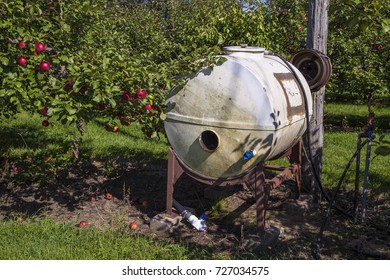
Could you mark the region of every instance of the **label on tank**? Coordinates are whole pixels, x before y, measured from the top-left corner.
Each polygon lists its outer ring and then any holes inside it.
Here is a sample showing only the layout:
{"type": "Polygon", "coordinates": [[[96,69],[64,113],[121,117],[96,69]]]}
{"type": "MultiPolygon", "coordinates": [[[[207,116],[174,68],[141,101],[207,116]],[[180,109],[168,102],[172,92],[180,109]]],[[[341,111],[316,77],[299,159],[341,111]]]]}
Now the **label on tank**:
{"type": "Polygon", "coordinates": [[[301,97],[300,91],[297,85],[295,80],[281,80],[281,83],[285,91],[291,107],[298,107],[302,105],[302,95],[301,97]]]}

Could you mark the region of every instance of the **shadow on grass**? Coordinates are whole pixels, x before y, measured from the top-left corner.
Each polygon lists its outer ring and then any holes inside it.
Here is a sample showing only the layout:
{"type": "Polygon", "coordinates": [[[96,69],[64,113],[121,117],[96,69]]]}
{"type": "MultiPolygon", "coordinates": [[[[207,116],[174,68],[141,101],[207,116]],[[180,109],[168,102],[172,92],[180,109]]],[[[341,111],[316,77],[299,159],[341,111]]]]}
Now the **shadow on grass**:
{"type": "Polygon", "coordinates": [[[167,158],[166,148],[167,150],[167,143],[164,137],[163,139],[157,138],[148,138],[138,129],[120,129],[115,133],[105,131],[105,122],[101,120],[94,120],[95,124],[100,127],[102,133],[106,133],[113,136],[111,139],[112,143],[106,138],[104,141],[109,143],[97,148],[99,152],[94,152],[92,148],[94,142],[99,142],[101,138],[98,136],[94,139],[89,138],[83,139],[83,144],[80,148],[82,157],[89,158],[93,157],[100,160],[117,159],[131,161],[135,163],[160,163],[167,158]],[[116,136],[121,136],[120,140],[114,142],[116,136]]]}
{"type": "MultiPolygon", "coordinates": [[[[121,176],[128,170],[144,168],[164,164],[166,155],[161,149],[146,149],[156,144],[156,140],[144,139],[133,132],[125,131],[119,131],[134,142],[134,139],[143,143],[142,147],[132,146],[127,143],[105,143],[95,158],[91,160],[91,155],[96,154],[92,142],[100,140],[96,139],[81,140],[79,146],[79,159],[72,157],[72,150],[74,146],[73,137],[73,132],[62,127],[56,131],[37,126],[34,120],[30,123],[20,123],[4,126],[0,132],[0,211],[12,215],[12,213],[21,213],[28,216],[35,215],[41,212],[58,210],[62,208],[66,211],[75,211],[82,208],[82,202],[88,200],[91,195],[98,196],[114,189],[115,182],[114,178],[121,176]]],[[[111,137],[117,139],[117,135],[111,137]]]]}
{"type": "Polygon", "coordinates": [[[49,135],[45,133],[44,128],[40,128],[34,125],[24,124],[20,124],[16,126],[6,127],[2,127],[0,133],[0,152],[3,153],[10,149],[28,149],[34,151],[38,149],[46,149],[47,145],[54,145],[60,147],[64,146],[66,140],[66,135],[49,135]]]}
{"type": "MultiPolygon", "coordinates": [[[[357,131],[361,130],[367,123],[367,115],[356,115],[345,113],[330,112],[332,113],[327,113],[324,117],[324,122],[325,126],[330,127],[335,127],[341,129],[353,129],[357,131]]],[[[376,129],[380,131],[390,131],[390,114],[387,115],[381,115],[375,116],[374,124],[376,129]]]]}

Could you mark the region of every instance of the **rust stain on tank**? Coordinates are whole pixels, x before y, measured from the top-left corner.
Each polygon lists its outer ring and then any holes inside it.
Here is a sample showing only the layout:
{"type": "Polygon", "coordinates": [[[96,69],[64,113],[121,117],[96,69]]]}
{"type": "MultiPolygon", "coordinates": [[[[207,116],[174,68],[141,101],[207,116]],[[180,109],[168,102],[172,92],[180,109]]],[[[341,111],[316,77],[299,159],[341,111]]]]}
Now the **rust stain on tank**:
{"type": "Polygon", "coordinates": [[[305,110],[303,93],[298,85],[298,82],[295,77],[293,73],[274,73],[274,76],[277,80],[279,82],[284,94],[287,105],[286,107],[287,111],[287,117],[290,123],[292,121],[293,117],[297,115],[301,116],[305,114],[305,110]],[[293,84],[297,86],[294,92],[289,92],[287,88],[286,87],[286,81],[293,81],[293,84]],[[298,104],[291,104],[292,94],[298,94],[301,102],[297,105],[298,104]],[[296,105],[298,106],[293,106],[296,105]]]}

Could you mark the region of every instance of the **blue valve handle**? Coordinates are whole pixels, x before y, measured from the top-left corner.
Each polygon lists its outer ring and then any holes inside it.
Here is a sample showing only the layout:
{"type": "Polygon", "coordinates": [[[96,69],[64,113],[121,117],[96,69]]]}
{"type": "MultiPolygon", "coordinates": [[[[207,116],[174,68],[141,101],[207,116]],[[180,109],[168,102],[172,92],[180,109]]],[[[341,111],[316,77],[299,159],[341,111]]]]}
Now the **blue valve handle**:
{"type": "Polygon", "coordinates": [[[256,155],[256,152],[253,150],[248,150],[248,151],[244,153],[243,158],[244,161],[246,161],[250,159],[255,155],[256,155]]]}

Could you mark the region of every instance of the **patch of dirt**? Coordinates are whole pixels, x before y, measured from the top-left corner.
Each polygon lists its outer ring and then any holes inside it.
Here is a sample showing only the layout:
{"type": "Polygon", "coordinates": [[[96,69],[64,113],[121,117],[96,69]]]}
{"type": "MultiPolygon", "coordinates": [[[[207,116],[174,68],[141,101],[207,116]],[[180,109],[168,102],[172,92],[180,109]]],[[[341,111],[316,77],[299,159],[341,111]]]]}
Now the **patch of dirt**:
{"type": "MultiPolygon", "coordinates": [[[[271,192],[267,209],[266,223],[279,229],[280,233],[277,239],[269,245],[252,250],[244,246],[247,237],[256,233],[256,213],[253,192],[245,186],[234,186],[218,200],[205,198],[205,191],[207,187],[189,178],[181,178],[175,186],[175,198],[183,205],[194,209],[197,216],[205,213],[208,232],[198,232],[184,221],[169,237],[158,236],[149,229],[150,220],[156,215],[165,211],[166,189],[166,165],[150,165],[134,166],[125,162],[118,163],[116,177],[107,177],[102,163],[93,161],[75,165],[60,178],[54,180],[46,186],[16,186],[11,182],[0,181],[0,218],[9,218],[39,216],[51,217],[58,221],[70,221],[77,226],[80,221],[85,220],[93,226],[101,228],[121,228],[126,227],[135,220],[139,226],[137,230],[140,234],[150,235],[204,249],[212,255],[216,253],[234,258],[291,259],[315,259],[313,252],[320,228],[326,215],[327,203],[315,206],[310,195],[302,194],[299,199],[295,199],[294,183],[289,181],[271,192]],[[111,199],[106,198],[106,193],[113,194],[111,199]]],[[[326,228],[320,244],[320,255],[322,259],[390,259],[390,239],[389,235],[390,215],[389,198],[370,198],[367,215],[368,225],[357,224],[334,211],[326,228]]],[[[352,204],[353,195],[349,193],[342,193],[339,200],[346,205],[352,204]]]]}

